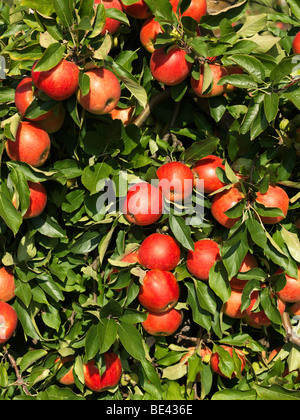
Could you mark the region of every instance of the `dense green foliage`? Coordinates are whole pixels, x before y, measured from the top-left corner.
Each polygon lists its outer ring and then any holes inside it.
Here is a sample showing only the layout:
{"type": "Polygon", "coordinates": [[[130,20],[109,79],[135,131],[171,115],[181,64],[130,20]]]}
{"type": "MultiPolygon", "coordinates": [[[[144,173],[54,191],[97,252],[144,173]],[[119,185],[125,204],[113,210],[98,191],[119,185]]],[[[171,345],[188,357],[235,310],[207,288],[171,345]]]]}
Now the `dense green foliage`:
{"type": "MultiPolygon", "coordinates": [[[[297,80],[297,62],[291,48],[294,37],[300,28],[300,10],[297,0],[287,0],[282,6],[271,0],[244,1],[219,13],[204,16],[200,21],[201,37],[197,37],[195,21],[183,17],[180,25],[167,0],[146,0],[165,32],[157,38],[157,45],[174,44],[174,27],[178,27],[180,38],[188,49],[189,60],[193,63],[193,75],[197,76],[199,58],[217,56],[220,63],[240,66],[245,73],[227,76],[222,80],[236,85],[234,92],[208,99],[199,99],[191,92],[189,79],[174,87],[164,87],[154,80],[149,69],[150,54],[140,44],[139,33],[142,22],[112,9],[108,14],[123,23],[115,35],[100,35],[107,13],[103,7],[93,8],[93,0],[0,1],[0,50],[6,64],[6,76],[0,83],[0,157],[0,264],[13,268],[16,281],[16,296],[11,303],[20,319],[15,334],[0,350],[0,398],[5,399],[221,399],[300,399],[297,370],[300,366],[300,349],[294,342],[285,342],[286,330],[276,306],[273,293],[284,287],[284,275],[274,275],[279,265],[291,276],[296,278],[300,255],[299,231],[294,222],[300,214],[299,172],[300,158],[296,153],[294,140],[300,106],[300,90],[297,80]],[[107,67],[117,75],[122,85],[121,107],[135,106],[132,124],[125,125],[107,115],[97,116],[84,111],[73,96],[64,102],[66,117],[62,129],[51,135],[51,153],[46,163],[38,169],[9,159],[5,150],[6,139],[14,137],[20,118],[14,103],[15,88],[24,75],[29,75],[34,62],[41,58],[40,71],[52,68],[66,55],[81,67],[80,86],[84,93],[89,87],[83,71],[94,65],[107,67]],[[243,216],[231,230],[221,226],[211,217],[210,208],[213,196],[199,196],[194,192],[193,200],[203,200],[204,220],[186,224],[187,214],[173,209],[155,224],[144,227],[129,224],[120,212],[110,213],[108,206],[99,210],[97,202],[103,193],[103,180],[109,178],[115,182],[118,201],[121,175],[126,173],[129,181],[139,178],[148,181],[155,178],[155,169],[169,160],[180,160],[190,165],[211,153],[226,159],[226,169],[218,175],[228,186],[236,182],[235,169],[246,177],[239,183],[247,197],[231,211],[230,217],[243,216]],[[176,334],[166,337],[152,337],[144,331],[141,324],[148,314],[138,303],[139,280],[137,268],[120,262],[122,255],[156,230],[166,232],[178,239],[183,257],[174,271],[180,284],[181,295],[176,307],[183,311],[184,321],[176,334]],[[243,294],[243,309],[249,306],[249,296],[254,289],[261,292],[260,304],[272,322],[271,327],[258,329],[250,326],[244,320],[230,318],[223,314],[222,307],[230,295],[229,279],[236,275],[247,251],[253,252],[260,266],[243,276],[244,280],[249,280],[243,294]],[[89,391],[84,384],[82,363],[99,356],[111,348],[119,354],[122,361],[123,375],[119,387],[100,394],[89,391]],[[225,343],[244,350],[247,360],[245,371],[233,379],[221,377],[212,371],[209,363],[195,354],[190,357],[188,365],[180,360],[197,341],[223,354],[218,345],[225,343]],[[197,239],[210,237],[220,244],[222,258],[210,272],[209,283],[192,278],[186,267],[186,253],[197,239]],[[283,222],[269,226],[260,222],[259,215],[280,215],[279,209],[268,209],[252,204],[255,191],[265,192],[270,183],[277,183],[285,189],[290,199],[289,213],[283,222]],[[27,180],[42,182],[48,193],[47,207],[40,216],[24,221],[22,217],[29,203],[27,180]],[[59,356],[75,355],[75,386],[66,387],[58,383],[54,360],[59,356]],[[281,356],[268,364],[262,355],[283,344],[281,356]],[[14,192],[19,195],[20,208],[16,209],[11,203],[14,192]],[[150,100],[154,104],[149,115],[145,109],[150,100]],[[291,372],[286,376],[281,376],[288,365],[291,372]],[[111,275],[112,267],[117,267],[119,271],[111,275]]],[[[240,362],[222,354],[222,370],[229,378],[240,362]]],[[[40,115],[47,99],[35,102],[27,116],[40,115]]],[[[296,334],[299,321],[290,315],[290,322],[296,334]]],[[[208,87],[211,81],[208,71],[205,79],[208,87]]]]}

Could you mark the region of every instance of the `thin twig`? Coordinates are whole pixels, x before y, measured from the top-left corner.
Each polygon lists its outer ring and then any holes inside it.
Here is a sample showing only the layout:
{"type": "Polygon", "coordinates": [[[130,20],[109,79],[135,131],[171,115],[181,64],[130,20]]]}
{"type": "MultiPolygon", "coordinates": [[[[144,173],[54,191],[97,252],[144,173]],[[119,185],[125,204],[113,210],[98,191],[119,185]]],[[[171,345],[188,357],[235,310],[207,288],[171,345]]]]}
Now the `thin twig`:
{"type": "Polygon", "coordinates": [[[167,99],[171,96],[171,90],[170,88],[163,91],[151,98],[149,102],[144,109],[136,118],[133,122],[136,126],[141,127],[145,122],[150,115],[154,107],[161,102],[167,99]]]}
{"type": "Polygon", "coordinates": [[[3,347],[3,348],[5,352],[5,356],[7,356],[11,365],[14,369],[16,374],[17,379],[16,384],[21,386],[26,395],[32,395],[29,391],[20,373],[15,360],[13,356],[9,353],[7,348],[5,347],[3,347]]]}
{"type": "Polygon", "coordinates": [[[292,343],[300,347],[300,338],[294,331],[291,324],[289,313],[285,311],[282,315],[282,320],[283,326],[285,330],[286,334],[285,340],[288,342],[292,343]]]}

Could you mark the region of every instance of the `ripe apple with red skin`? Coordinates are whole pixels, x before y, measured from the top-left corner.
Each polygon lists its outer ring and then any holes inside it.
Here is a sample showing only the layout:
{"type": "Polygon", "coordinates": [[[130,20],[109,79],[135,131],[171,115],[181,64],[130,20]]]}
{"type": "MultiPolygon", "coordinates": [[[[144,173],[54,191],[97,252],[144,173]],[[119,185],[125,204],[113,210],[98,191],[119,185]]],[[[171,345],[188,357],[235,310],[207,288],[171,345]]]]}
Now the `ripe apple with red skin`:
{"type": "Polygon", "coordinates": [[[209,271],[216,261],[220,260],[220,251],[218,243],[210,239],[201,239],[194,244],[194,251],[188,250],[187,254],[186,265],[188,270],[192,275],[201,280],[207,281],[209,278],[209,271]]]}
{"type": "Polygon", "coordinates": [[[202,92],[203,87],[204,75],[204,66],[201,64],[200,69],[199,81],[192,76],[191,77],[190,81],[192,89],[197,96],[204,98],[208,98],[222,95],[225,91],[226,85],[219,85],[217,84],[220,79],[228,74],[226,67],[216,64],[209,64],[210,69],[212,74],[212,78],[213,78],[211,90],[207,93],[202,92]]]}
{"type": "Polygon", "coordinates": [[[139,289],[138,299],[143,307],[152,312],[161,313],[175,306],[179,298],[180,292],[178,283],[176,278],[170,271],[154,270],[148,270],[139,289]]]}
{"type": "Polygon", "coordinates": [[[266,207],[270,207],[277,208],[281,209],[284,215],[284,216],[271,217],[265,216],[260,216],[261,220],[264,224],[275,224],[283,220],[286,216],[288,212],[289,204],[289,197],[283,188],[275,185],[269,185],[267,192],[263,194],[259,192],[256,193],[256,202],[262,204],[266,207]]]}
{"type": "Polygon", "coordinates": [[[113,352],[104,352],[104,357],[106,369],[102,375],[100,375],[100,372],[94,360],[90,360],[89,362],[83,364],[83,369],[85,384],[90,390],[97,392],[102,392],[114,387],[118,384],[121,377],[122,371],[122,366],[120,358],[113,352]]]}
{"type": "Polygon", "coordinates": [[[32,68],[31,75],[34,85],[40,90],[47,94],[51,98],[57,101],[61,101],[66,99],[72,96],[76,91],[78,87],[79,69],[77,65],[73,62],[62,59],[59,63],[50,70],[42,71],[38,71],[34,70],[37,64],[35,62],[32,68]]]}
{"type": "Polygon", "coordinates": [[[42,120],[36,122],[36,125],[47,132],[49,134],[51,134],[56,132],[61,129],[65,119],[65,109],[62,103],[60,101],[51,111],[50,115],[46,118],[42,120]]]}
{"type": "Polygon", "coordinates": [[[294,54],[300,54],[300,30],[296,35],[293,40],[292,47],[294,54]]]}
{"type": "Polygon", "coordinates": [[[8,139],[6,145],[6,151],[11,160],[24,162],[34,167],[41,167],[46,161],[50,152],[51,143],[49,134],[35,123],[30,121],[21,121],[18,126],[15,138],[15,141],[8,139]]]}
{"type": "Polygon", "coordinates": [[[232,318],[240,319],[244,317],[244,312],[245,311],[241,312],[241,309],[242,291],[238,290],[231,289],[231,293],[229,299],[224,303],[223,308],[223,313],[228,316],[232,318]]]}
{"type": "Polygon", "coordinates": [[[156,21],[154,17],[151,17],[145,21],[142,26],[140,32],[140,41],[141,43],[148,52],[153,53],[155,49],[154,46],[156,39],[158,34],[163,32],[161,25],[156,21]]]}
{"type": "Polygon", "coordinates": [[[138,251],[138,256],[140,264],[146,268],[152,270],[154,269],[159,270],[171,271],[177,266],[180,260],[180,248],[176,240],[173,238],[171,236],[159,233],[153,233],[143,240],[138,251]]]}
{"type": "Polygon", "coordinates": [[[162,215],[164,205],[163,201],[163,197],[160,190],[153,185],[146,182],[140,182],[130,187],[125,198],[122,209],[125,219],[131,223],[142,226],[146,226],[155,223],[162,215]]]}
{"type": "Polygon", "coordinates": [[[188,364],[188,360],[194,353],[195,355],[195,352],[200,356],[203,361],[209,361],[212,354],[212,353],[211,349],[204,344],[202,344],[201,347],[197,348],[198,347],[188,347],[188,352],[183,356],[182,357],[180,361],[182,361],[187,360],[186,363],[187,364],[188,364]]]}
{"type": "Polygon", "coordinates": [[[16,329],[18,320],[16,312],[12,306],[5,302],[0,301],[0,344],[4,344],[6,341],[10,339],[16,329]]]}
{"type": "MultiPolygon", "coordinates": [[[[15,95],[15,105],[19,114],[22,116],[24,116],[28,107],[29,107],[35,98],[38,91],[38,89],[34,88],[32,78],[30,77],[24,77],[19,83],[16,88],[15,95]]],[[[51,115],[52,111],[48,111],[48,112],[33,119],[25,118],[31,121],[39,121],[43,120],[47,118],[51,115]]]]}
{"type": "Polygon", "coordinates": [[[213,217],[222,225],[227,228],[233,227],[236,222],[240,219],[240,217],[234,218],[230,218],[224,213],[230,209],[234,206],[244,198],[244,194],[236,187],[233,187],[229,189],[216,194],[213,199],[211,207],[211,212],[213,217]]]}
{"type": "MultiPolygon", "coordinates": [[[[104,27],[102,31],[101,30],[101,35],[105,35],[106,32],[113,34],[118,30],[121,25],[121,22],[115,19],[110,18],[106,18],[106,22],[104,27]]],[[[94,7],[98,6],[96,5],[102,3],[105,9],[115,8],[121,11],[123,11],[122,3],[118,0],[95,0],[94,3],[94,7]]]]}
{"type": "MultiPolygon", "coordinates": [[[[239,270],[239,273],[244,273],[250,270],[251,269],[258,267],[258,264],[256,259],[253,255],[248,252],[245,256],[242,262],[241,266],[239,270]]],[[[232,289],[239,290],[243,290],[248,280],[241,280],[236,277],[232,277],[230,280],[230,286],[232,289]]]]}
{"type": "MultiPolygon", "coordinates": [[[[71,365],[67,373],[66,373],[57,381],[60,383],[67,386],[72,385],[75,383],[73,372],[74,367],[75,366],[71,365]]],[[[57,357],[55,361],[55,364],[59,364],[58,365],[57,369],[59,370],[64,364],[72,362],[74,360],[74,356],[70,356],[72,355],[64,357],[57,357]]]]}
{"type": "MultiPolygon", "coordinates": [[[[47,192],[45,188],[42,183],[38,183],[30,181],[28,181],[28,185],[30,193],[30,201],[29,206],[26,212],[23,217],[23,219],[27,219],[36,217],[40,215],[44,210],[46,206],[47,202],[47,192]]],[[[12,201],[13,205],[17,208],[16,196],[14,194],[12,201]]]]}
{"type": "Polygon", "coordinates": [[[14,276],[12,270],[8,267],[4,266],[0,268],[0,301],[7,302],[14,298],[15,296],[15,285],[14,276]]]}
{"type": "Polygon", "coordinates": [[[218,167],[225,170],[225,166],[223,164],[223,159],[217,156],[213,155],[209,155],[202,158],[195,163],[192,168],[191,167],[195,179],[204,179],[204,192],[209,194],[216,191],[221,188],[227,184],[222,183],[217,176],[216,171],[218,167]]]}
{"type": "Polygon", "coordinates": [[[169,162],[164,164],[157,169],[156,174],[159,180],[159,187],[161,190],[164,197],[171,201],[177,202],[181,202],[192,195],[194,181],[194,177],[193,173],[189,167],[183,163],[173,161],[175,162],[169,162]]]}
{"type": "MultiPolygon", "coordinates": [[[[259,297],[259,292],[256,290],[251,293],[250,298],[251,302],[247,309],[246,307],[245,312],[248,318],[250,318],[254,323],[255,324],[259,326],[265,325],[266,326],[270,326],[271,322],[263,310],[256,312],[252,312],[252,309],[256,303],[256,302],[259,297]]],[[[285,303],[278,298],[277,299],[277,307],[281,315],[282,315],[285,309],[285,303]]]]}
{"type": "MultiPolygon", "coordinates": [[[[199,24],[201,17],[205,15],[207,11],[207,7],[206,0],[191,0],[190,6],[186,9],[182,16],[188,16],[194,18],[199,24]]],[[[170,0],[171,5],[174,12],[176,14],[179,1],[180,0],[170,0]]]]}
{"type": "MultiPolygon", "coordinates": [[[[242,351],[237,349],[233,349],[232,347],[225,345],[221,345],[221,347],[229,353],[232,358],[233,356],[233,350],[235,351],[237,355],[241,362],[241,373],[244,369],[246,364],[246,359],[245,355],[242,351]]],[[[221,371],[219,365],[220,361],[220,357],[218,353],[217,352],[213,352],[211,358],[211,368],[218,374],[224,377],[227,377],[221,371]]],[[[231,376],[231,379],[235,377],[237,372],[233,372],[231,376]]]]}
{"type": "MultiPolygon", "coordinates": [[[[298,276],[299,277],[295,278],[290,277],[287,273],[285,274],[286,282],[286,283],[283,289],[276,293],[276,294],[283,302],[294,303],[300,301],[300,265],[298,265],[298,276]]],[[[280,268],[275,272],[275,274],[279,274],[284,272],[284,270],[280,268]]]]}
{"type": "Polygon", "coordinates": [[[185,57],[187,52],[176,46],[172,46],[166,51],[164,47],[160,47],[153,52],[150,59],[150,70],[153,76],[157,81],[166,85],[171,86],[177,85],[186,79],[186,77],[190,74],[192,67],[192,63],[188,62],[185,57]]]}
{"type": "Polygon", "coordinates": [[[169,336],[175,333],[181,324],[183,317],[182,312],[174,308],[162,313],[149,312],[145,321],[141,322],[143,327],[148,334],[155,336],[169,336]]]}
{"type": "Polygon", "coordinates": [[[123,9],[128,15],[137,19],[146,19],[152,16],[152,13],[148,6],[145,2],[144,0],[140,0],[135,3],[131,5],[125,5],[122,1],[123,9]]]}
{"type": "Polygon", "coordinates": [[[118,104],[121,94],[121,90],[120,83],[116,75],[109,70],[102,67],[89,70],[84,73],[90,78],[90,88],[88,94],[83,96],[80,87],[77,92],[77,99],[81,106],[92,114],[101,115],[111,112],[118,104]]]}

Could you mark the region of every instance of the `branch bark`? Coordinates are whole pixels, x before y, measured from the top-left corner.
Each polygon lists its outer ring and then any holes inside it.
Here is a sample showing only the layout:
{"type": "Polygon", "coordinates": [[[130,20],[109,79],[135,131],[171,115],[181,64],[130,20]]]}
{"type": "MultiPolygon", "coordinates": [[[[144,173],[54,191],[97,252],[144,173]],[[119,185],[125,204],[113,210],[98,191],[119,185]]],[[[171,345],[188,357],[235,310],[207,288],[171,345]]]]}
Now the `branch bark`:
{"type": "Polygon", "coordinates": [[[282,316],[282,320],[283,326],[285,330],[286,334],[286,339],[285,337],[286,342],[289,342],[294,344],[300,347],[300,338],[293,330],[290,319],[289,313],[285,311],[282,316]]]}
{"type": "Polygon", "coordinates": [[[151,98],[149,102],[146,106],[144,110],[137,116],[133,122],[136,126],[141,127],[145,122],[150,115],[154,107],[161,102],[167,99],[171,96],[171,88],[168,88],[151,98]]]}
{"type": "Polygon", "coordinates": [[[16,384],[21,386],[26,395],[32,395],[29,391],[20,373],[15,360],[13,356],[9,353],[7,348],[4,346],[3,348],[5,352],[5,357],[6,355],[11,365],[14,369],[16,374],[17,379],[16,384]]]}

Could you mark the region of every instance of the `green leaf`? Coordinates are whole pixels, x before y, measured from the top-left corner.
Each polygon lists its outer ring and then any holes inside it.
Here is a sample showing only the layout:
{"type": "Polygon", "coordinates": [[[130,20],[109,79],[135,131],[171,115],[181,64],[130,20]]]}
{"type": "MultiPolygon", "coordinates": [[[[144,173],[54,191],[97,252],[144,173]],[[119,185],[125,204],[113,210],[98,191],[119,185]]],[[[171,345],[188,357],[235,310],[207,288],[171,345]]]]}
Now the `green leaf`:
{"type": "Polygon", "coordinates": [[[45,51],[42,56],[39,60],[35,67],[34,71],[46,71],[51,69],[55,67],[62,59],[64,55],[66,49],[65,45],[64,45],[60,43],[53,43],[49,45],[49,46],[45,51]]]}
{"type": "Polygon", "coordinates": [[[188,225],[187,225],[182,217],[173,215],[174,214],[169,214],[169,221],[170,227],[174,236],[181,245],[188,250],[194,250],[194,243],[191,236],[191,231],[188,225]]]}
{"type": "Polygon", "coordinates": [[[127,352],[134,358],[140,361],[140,362],[144,361],[145,357],[145,352],[142,338],[140,334],[137,330],[136,327],[131,324],[125,322],[121,322],[118,326],[118,334],[121,342],[127,352]]]}
{"type": "Polygon", "coordinates": [[[33,350],[25,354],[21,359],[19,363],[20,368],[23,372],[27,370],[28,368],[29,367],[38,361],[38,360],[47,355],[47,352],[48,351],[40,349],[42,350],[33,350]]]}
{"type": "Polygon", "coordinates": [[[264,98],[264,112],[267,119],[269,123],[273,121],[277,115],[279,106],[279,97],[277,93],[273,92],[273,93],[266,94],[264,98]]]}
{"type": "Polygon", "coordinates": [[[218,260],[210,270],[209,273],[209,285],[211,288],[215,293],[224,303],[229,299],[231,292],[227,272],[223,263],[221,260],[218,260]]]}
{"type": "Polygon", "coordinates": [[[47,15],[45,16],[50,16],[54,13],[55,9],[54,10],[53,2],[48,0],[22,0],[20,5],[30,8],[34,10],[36,10],[42,14],[47,15]]]}
{"type": "Polygon", "coordinates": [[[264,387],[257,384],[253,384],[253,388],[257,393],[260,398],[260,399],[267,400],[299,400],[300,398],[300,391],[290,390],[278,385],[273,385],[264,387]]]}
{"type": "Polygon", "coordinates": [[[290,7],[292,12],[299,21],[300,19],[300,6],[297,0],[287,0],[287,4],[288,3],[290,7]]]}
{"type": "Polygon", "coordinates": [[[239,401],[246,400],[257,400],[257,394],[255,390],[247,390],[243,391],[236,389],[231,389],[227,388],[220,391],[218,391],[213,395],[211,399],[214,400],[241,400],[239,401]]]}
{"type": "Polygon", "coordinates": [[[216,149],[220,141],[217,137],[210,137],[204,140],[194,142],[192,145],[183,152],[181,158],[187,163],[199,160],[200,159],[213,153],[216,149]]]}
{"type": "Polygon", "coordinates": [[[16,209],[10,200],[8,200],[6,196],[0,191],[0,215],[2,219],[3,219],[5,223],[13,232],[16,235],[23,221],[23,219],[21,215],[16,209]]]}
{"type": "Polygon", "coordinates": [[[282,226],[281,230],[280,231],[282,237],[285,243],[286,244],[291,255],[296,261],[300,263],[300,242],[297,234],[295,233],[290,232],[282,226]]]}
{"type": "Polygon", "coordinates": [[[73,5],[73,1],[71,0],[53,0],[53,5],[56,13],[59,18],[64,26],[66,27],[70,27],[71,26],[73,22],[73,18],[72,13],[74,8],[73,5]]]}
{"type": "Polygon", "coordinates": [[[91,194],[95,194],[103,189],[104,185],[101,181],[109,178],[109,176],[111,173],[111,167],[104,162],[99,162],[92,166],[87,166],[83,171],[81,178],[83,185],[89,190],[91,194]]]}
{"type": "Polygon", "coordinates": [[[253,77],[258,81],[263,81],[265,78],[265,70],[263,64],[256,58],[255,57],[244,54],[236,54],[228,58],[231,60],[236,64],[242,68],[253,77]]]}
{"type": "Polygon", "coordinates": [[[31,222],[38,231],[43,235],[53,238],[65,238],[66,234],[64,230],[54,219],[47,215],[43,214],[39,216],[32,219],[31,218],[31,222]]]}

